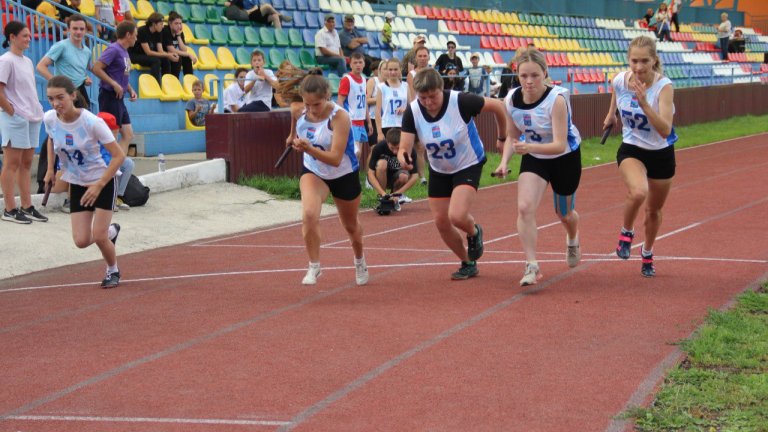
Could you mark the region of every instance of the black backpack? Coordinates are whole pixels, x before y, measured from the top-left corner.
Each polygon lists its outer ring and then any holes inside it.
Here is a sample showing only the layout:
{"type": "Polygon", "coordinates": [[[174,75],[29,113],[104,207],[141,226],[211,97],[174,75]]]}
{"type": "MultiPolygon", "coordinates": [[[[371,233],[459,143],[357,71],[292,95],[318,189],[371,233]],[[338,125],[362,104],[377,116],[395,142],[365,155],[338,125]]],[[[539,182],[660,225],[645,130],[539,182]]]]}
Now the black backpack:
{"type": "Polygon", "coordinates": [[[148,201],[150,193],[150,188],[143,185],[135,175],[131,175],[127,186],[122,198],[124,203],[125,203],[131,207],[142,206],[148,201]]]}

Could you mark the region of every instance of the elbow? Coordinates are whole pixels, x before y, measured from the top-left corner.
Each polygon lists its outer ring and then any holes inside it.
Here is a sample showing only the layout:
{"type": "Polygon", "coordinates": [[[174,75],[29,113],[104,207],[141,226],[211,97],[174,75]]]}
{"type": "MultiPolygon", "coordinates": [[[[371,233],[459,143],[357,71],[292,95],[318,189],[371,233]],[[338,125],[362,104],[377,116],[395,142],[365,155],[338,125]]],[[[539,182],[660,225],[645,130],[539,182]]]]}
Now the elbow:
{"type": "Polygon", "coordinates": [[[669,128],[664,128],[664,129],[659,131],[659,135],[663,138],[665,139],[669,137],[670,136],[672,132],[672,128],[671,127],[669,128]]]}

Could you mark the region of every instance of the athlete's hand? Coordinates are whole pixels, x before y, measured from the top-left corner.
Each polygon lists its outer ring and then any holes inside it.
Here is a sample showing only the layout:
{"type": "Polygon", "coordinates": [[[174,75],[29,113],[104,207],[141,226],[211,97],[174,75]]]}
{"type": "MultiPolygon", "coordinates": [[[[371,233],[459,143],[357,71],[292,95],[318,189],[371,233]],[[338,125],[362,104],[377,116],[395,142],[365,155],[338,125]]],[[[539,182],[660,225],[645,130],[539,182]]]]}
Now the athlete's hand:
{"type": "Polygon", "coordinates": [[[506,166],[500,164],[491,174],[492,177],[503,178],[505,178],[509,170],[508,170],[506,166]]]}
{"type": "Polygon", "coordinates": [[[410,156],[409,154],[402,149],[401,148],[398,152],[398,161],[400,165],[403,170],[409,171],[413,169],[413,161],[411,161],[410,156]]]}
{"type": "Polygon", "coordinates": [[[83,195],[80,202],[82,206],[86,207],[90,207],[94,206],[95,202],[100,194],[103,188],[103,186],[97,183],[93,184],[87,186],[87,190],[83,195]]]}
{"type": "Polygon", "coordinates": [[[517,141],[513,141],[512,146],[513,144],[513,149],[516,154],[519,154],[524,155],[529,153],[530,151],[530,145],[524,142],[517,141]]]}
{"type": "Polygon", "coordinates": [[[647,87],[645,83],[634,78],[630,83],[630,87],[632,91],[634,91],[636,97],[638,102],[638,104],[642,105],[647,103],[646,97],[646,93],[647,87]]]}
{"type": "Polygon", "coordinates": [[[301,152],[305,152],[311,148],[312,146],[310,142],[307,139],[303,138],[295,138],[291,144],[293,146],[294,150],[301,152]]]}
{"type": "Polygon", "coordinates": [[[56,178],[54,171],[55,170],[47,170],[44,179],[44,184],[50,183],[52,188],[55,186],[56,178]]]}
{"type": "Polygon", "coordinates": [[[616,117],[614,113],[609,113],[606,117],[604,121],[603,128],[603,130],[610,128],[614,128],[613,127],[616,122],[616,117]]]}

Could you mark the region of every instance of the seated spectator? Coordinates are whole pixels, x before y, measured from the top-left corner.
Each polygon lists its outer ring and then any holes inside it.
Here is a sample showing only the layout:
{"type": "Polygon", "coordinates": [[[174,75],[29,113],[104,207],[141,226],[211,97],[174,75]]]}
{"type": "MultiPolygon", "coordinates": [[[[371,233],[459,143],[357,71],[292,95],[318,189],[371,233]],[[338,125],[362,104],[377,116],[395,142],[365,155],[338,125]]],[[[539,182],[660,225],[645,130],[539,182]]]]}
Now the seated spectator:
{"type": "MultiPolygon", "coordinates": [[[[410,171],[402,169],[397,158],[400,142],[401,132],[400,128],[392,128],[386,134],[386,138],[373,147],[368,167],[368,182],[380,197],[388,194],[387,189],[392,194],[401,194],[400,198],[394,198],[397,207],[400,203],[411,202],[405,194],[411,187],[417,183],[419,178],[415,164],[410,171]]],[[[416,161],[416,148],[411,151],[411,160],[416,161]]]]}
{"type": "Polygon", "coordinates": [[[447,48],[448,52],[440,55],[437,59],[435,63],[435,67],[441,75],[447,75],[447,67],[452,64],[460,75],[464,70],[461,58],[456,55],[456,43],[452,41],[447,41],[447,48]]]}
{"type": "Polygon", "coordinates": [[[251,57],[251,65],[253,69],[247,73],[245,78],[244,91],[246,93],[245,104],[240,108],[238,112],[266,112],[271,110],[273,91],[272,89],[277,87],[278,83],[276,76],[272,71],[264,67],[265,63],[264,53],[257,49],[252,52],[251,57]]]}
{"type": "Polygon", "coordinates": [[[176,54],[178,57],[176,61],[170,60],[170,73],[178,78],[180,71],[185,75],[189,75],[193,74],[193,64],[197,63],[197,58],[192,50],[187,48],[185,37],[183,31],[183,18],[175,11],[171,11],[168,16],[168,26],[164,27],[161,33],[162,43],[164,49],[167,53],[176,54]]]}
{"type": "Polygon", "coordinates": [[[237,68],[235,72],[235,81],[225,88],[223,93],[224,113],[236,113],[245,103],[245,98],[246,94],[244,89],[246,76],[248,72],[246,68],[237,68]]]}
{"type": "MultiPolygon", "coordinates": [[[[79,8],[82,0],[61,0],[60,5],[68,8],[74,10],[77,14],[81,11],[79,8]]],[[[74,13],[69,11],[59,8],[59,20],[67,24],[68,24],[70,18],[74,13]]]]}
{"type": "Polygon", "coordinates": [[[459,76],[457,67],[453,64],[449,63],[446,68],[444,74],[444,90],[450,90],[463,91],[465,83],[463,77],[459,76]]]}
{"type": "Polygon", "coordinates": [[[162,32],[164,25],[164,18],[162,14],[154,11],[147,19],[145,25],[137,29],[137,37],[135,45],[128,50],[131,62],[137,64],[150,68],[150,74],[154,76],[159,84],[161,83],[163,74],[171,73],[171,62],[179,62],[179,54],[164,52],[162,40],[162,32]]]}
{"type": "Polygon", "coordinates": [[[646,27],[654,31],[655,31],[655,25],[652,29],[650,26],[651,26],[651,20],[654,19],[655,13],[654,15],[654,10],[651,8],[647,8],[646,13],[643,17],[646,23],[646,27]]]}
{"type": "Polygon", "coordinates": [[[369,40],[365,34],[355,27],[355,19],[353,15],[346,15],[344,18],[343,28],[339,35],[340,42],[344,56],[350,59],[354,53],[358,53],[362,54],[364,59],[365,64],[363,70],[364,75],[369,76],[371,73],[370,67],[373,62],[381,62],[380,58],[369,56],[367,53],[369,40]]]}
{"type": "Polygon", "coordinates": [[[497,75],[493,71],[490,65],[485,65],[484,69],[488,78],[489,84],[489,92],[490,92],[489,96],[494,98],[498,97],[500,91],[501,85],[500,80],[497,75]]]}
{"type": "Polygon", "coordinates": [[[467,92],[481,95],[485,95],[485,82],[487,79],[487,72],[481,67],[479,65],[480,53],[472,53],[470,59],[472,65],[467,71],[468,81],[467,92]]]}
{"type": "Polygon", "coordinates": [[[381,43],[388,45],[390,49],[396,49],[395,45],[392,38],[392,22],[395,16],[391,11],[387,11],[385,15],[385,21],[382,30],[381,43]]]}
{"type": "Polygon", "coordinates": [[[259,0],[230,0],[224,2],[225,8],[224,14],[226,18],[235,21],[249,21],[254,24],[265,25],[271,24],[276,28],[282,28],[282,22],[290,22],[292,17],[280,13],[269,3],[260,4],[259,0]]]}
{"type": "Polygon", "coordinates": [[[728,53],[744,53],[746,45],[746,40],[741,29],[736,29],[733,35],[729,41],[728,48],[728,53]]]}
{"type": "Polygon", "coordinates": [[[329,65],[334,72],[339,76],[344,75],[347,70],[346,61],[341,46],[339,35],[335,28],[335,18],[333,14],[327,14],[325,17],[324,26],[319,29],[315,36],[315,53],[317,63],[323,65],[329,65]]]}
{"type": "MultiPolygon", "coordinates": [[[[56,30],[55,29],[52,21],[59,20],[58,9],[51,2],[44,1],[36,7],[36,11],[43,15],[37,17],[36,27],[37,25],[37,31],[41,32],[46,28],[50,31],[56,30]],[[43,16],[48,17],[50,20],[44,19],[43,16]]],[[[58,35],[56,38],[58,39],[58,35]]]]}
{"type": "Polygon", "coordinates": [[[196,80],[192,85],[192,92],[195,98],[188,101],[185,108],[188,117],[191,123],[196,126],[205,126],[205,119],[206,115],[215,112],[216,104],[204,98],[203,97],[203,84],[200,80],[196,80]]]}

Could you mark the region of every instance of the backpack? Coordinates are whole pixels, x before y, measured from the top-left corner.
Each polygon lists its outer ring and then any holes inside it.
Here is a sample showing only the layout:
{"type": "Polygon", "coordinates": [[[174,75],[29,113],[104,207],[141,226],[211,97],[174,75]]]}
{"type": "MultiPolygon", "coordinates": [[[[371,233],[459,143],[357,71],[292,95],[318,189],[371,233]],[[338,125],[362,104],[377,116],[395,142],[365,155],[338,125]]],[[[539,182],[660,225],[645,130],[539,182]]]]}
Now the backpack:
{"type": "Polygon", "coordinates": [[[139,206],[143,206],[148,201],[150,193],[150,188],[143,185],[135,175],[131,175],[129,181],[122,198],[124,203],[132,207],[139,206]]]}

